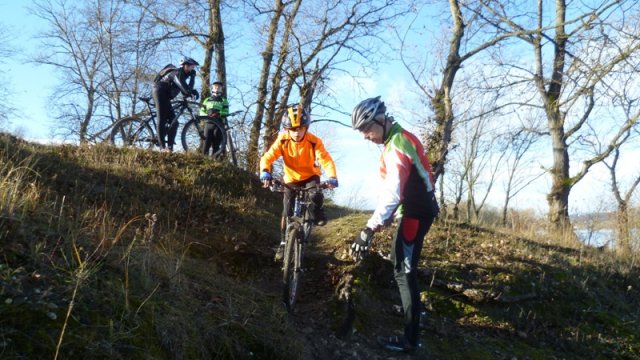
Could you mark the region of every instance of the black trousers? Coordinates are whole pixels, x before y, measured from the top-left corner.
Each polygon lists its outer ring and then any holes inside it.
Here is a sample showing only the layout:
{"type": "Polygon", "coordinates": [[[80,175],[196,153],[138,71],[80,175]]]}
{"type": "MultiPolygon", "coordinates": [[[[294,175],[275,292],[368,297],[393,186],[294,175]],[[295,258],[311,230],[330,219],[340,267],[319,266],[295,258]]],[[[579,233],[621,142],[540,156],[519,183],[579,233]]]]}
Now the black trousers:
{"type": "Polygon", "coordinates": [[[424,238],[434,221],[434,217],[429,217],[425,219],[420,219],[404,216],[401,221],[397,229],[394,240],[392,244],[391,254],[393,254],[394,276],[397,283],[402,302],[404,313],[404,330],[405,338],[414,346],[418,344],[420,330],[419,326],[420,314],[422,310],[422,305],[420,299],[420,290],[418,286],[417,275],[417,269],[421,251],[424,243],[424,238]]]}
{"type": "Polygon", "coordinates": [[[205,141],[203,151],[204,155],[208,156],[209,155],[213,156],[219,152],[221,143],[222,136],[220,127],[215,125],[209,121],[207,121],[204,128],[205,136],[205,141]]]}
{"type": "Polygon", "coordinates": [[[175,143],[175,140],[179,124],[171,105],[171,98],[170,87],[161,82],[153,85],[152,94],[156,107],[157,131],[159,144],[163,149],[167,147],[172,150],[175,143]]]}
{"type": "MultiPolygon", "coordinates": [[[[293,215],[293,208],[295,200],[292,190],[285,188],[283,199],[283,208],[281,228],[284,232],[285,222],[286,217],[293,215]]],[[[312,217],[314,217],[317,209],[322,207],[324,197],[321,189],[313,187],[309,192],[309,195],[311,199],[311,203],[308,210],[312,217]]],[[[301,188],[309,186],[309,184],[315,185],[320,184],[320,177],[316,175],[305,180],[291,183],[287,185],[297,188],[301,188]]]]}

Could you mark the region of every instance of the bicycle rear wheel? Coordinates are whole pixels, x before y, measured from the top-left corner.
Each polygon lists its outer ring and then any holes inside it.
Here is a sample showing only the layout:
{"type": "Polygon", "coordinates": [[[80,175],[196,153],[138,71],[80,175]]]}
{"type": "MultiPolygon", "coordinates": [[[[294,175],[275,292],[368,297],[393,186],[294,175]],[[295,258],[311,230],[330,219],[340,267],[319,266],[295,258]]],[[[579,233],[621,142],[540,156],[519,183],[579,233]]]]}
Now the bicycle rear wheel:
{"type": "Polygon", "coordinates": [[[113,126],[110,138],[112,144],[118,147],[133,147],[145,149],[152,149],[157,143],[157,139],[153,130],[146,121],[136,117],[126,117],[117,121],[113,126]]]}
{"type": "Polygon", "coordinates": [[[227,132],[226,150],[227,156],[228,156],[230,161],[233,165],[237,167],[238,165],[236,152],[233,137],[230,133],[227,132]]]}
{"type": "Polygon", "coordinates": [[[303,273],[302,266],[302,243],[300,239],[301,228],[299,223],[294,223],[288,226],[287,233],[287,237],[283,261],[283,301],[288,312],[292,314],[299,294],[301,281],[303,273]]]}
{"type": "MultiPolygon", "coordinates": [[[[205,116],[200,116],[187,122],[183,128],[182,135],[182,139],[183,147],[186,152],[192,152],[203,153],[205,138],[204,128],[206,121],[210,119],[205,116]]],[[[217,121],[212,124],[217,127],[217,132],[221,138],[220,141],[220,145],[218,151],[212,155],[214,158],[218,158],[224,155],[227,141],[226,133],[224,127],[220,122],[217,121]]]]}

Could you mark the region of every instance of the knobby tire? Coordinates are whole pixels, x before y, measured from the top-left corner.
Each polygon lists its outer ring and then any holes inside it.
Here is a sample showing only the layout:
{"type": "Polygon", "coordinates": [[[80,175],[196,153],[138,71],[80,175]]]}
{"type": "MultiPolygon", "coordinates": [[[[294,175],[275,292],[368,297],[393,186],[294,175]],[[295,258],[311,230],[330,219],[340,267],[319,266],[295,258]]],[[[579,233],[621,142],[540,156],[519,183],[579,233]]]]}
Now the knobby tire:
{"type": "Polygon", "coordinates": [[[226,146],[227,154],[229,157],[232,164],[237,167],[238,165],[236,153],[235,148],[235,146],[233,142],[233,138],[229,133],[226,139],[226,146]]]}
{"type": "Polygon", "coordinates": [[[286,308],[289,313],[293,312],[299,293],[302,275],[302,266],[301,262],[302,258],[302,243],[299,241],[301,228],[299,223],[292,223],[287,230],[287,237],[283,261],[283,298],[286,308]]]}
{"type": "Polygon", "coordinates": [[[111,143],[118,147],[134,147],[144,149],[152,149],[157,143],[157,139],[154,131],[145,120],[135,117],[127,117],[119,120],[114,124],[110,137],[111,143]]]}
{"type": "MultiPolygon", "coordinates": [[[[183,128],[181,138],[183,148],[186,152],[203,153],[205,138],[204,127],[207,117],[198,117],[188,121],[183,128]]],[[[217,126],[221,137],[222,137],[219,149],[213,156],[215,158],[221,157],[224,153],[227,141],[226,131],[221,123],[215,122],[215,126],[217,126]]]]}
{"type": "Polygon", "coordinates": [[[187,152],[201,153],[204,145],[204,130],[201,126],[201,122],[193,119],[186,122],[182,130],[181,139],[184,151],[187,152]]]}

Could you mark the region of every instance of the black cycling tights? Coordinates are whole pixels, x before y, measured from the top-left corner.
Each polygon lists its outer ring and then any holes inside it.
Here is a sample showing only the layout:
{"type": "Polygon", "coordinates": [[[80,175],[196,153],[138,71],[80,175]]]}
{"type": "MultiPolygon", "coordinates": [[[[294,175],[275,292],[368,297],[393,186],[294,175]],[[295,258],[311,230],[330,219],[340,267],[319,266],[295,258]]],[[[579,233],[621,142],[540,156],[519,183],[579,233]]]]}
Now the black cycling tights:
{"type": "Polygon", "coordinates": [[[171,98],[169,88],[164,86],[154,86],[152,93],[156,105],[157,119],[157,132],[162,150],[167,147],[172,150],[174,145],[179,123],[177,119],[174,119],[175,115],[171,105],[171,98]],[[169,127],[166,126],[171,121],[169,127]]]}

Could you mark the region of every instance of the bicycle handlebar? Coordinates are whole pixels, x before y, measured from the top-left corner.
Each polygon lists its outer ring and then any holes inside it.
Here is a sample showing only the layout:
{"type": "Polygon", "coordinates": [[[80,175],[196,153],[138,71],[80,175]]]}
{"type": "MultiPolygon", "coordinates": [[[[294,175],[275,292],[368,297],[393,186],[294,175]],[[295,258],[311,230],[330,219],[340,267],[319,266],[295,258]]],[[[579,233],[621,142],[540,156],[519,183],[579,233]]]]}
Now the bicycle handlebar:
{"type": "Polygon", "coordinates": [[[284,192],[283,187],[293,191],[308,191],[316,187],[323,189],[327,189],[331,186],[325,181],[318,184],[313,184],[311,185],[307,184],[307,186],[300,188],[295,187],[287,184],[277,179],[273,179],[270,183],[269,187],[272,192],[284,192]]]}

